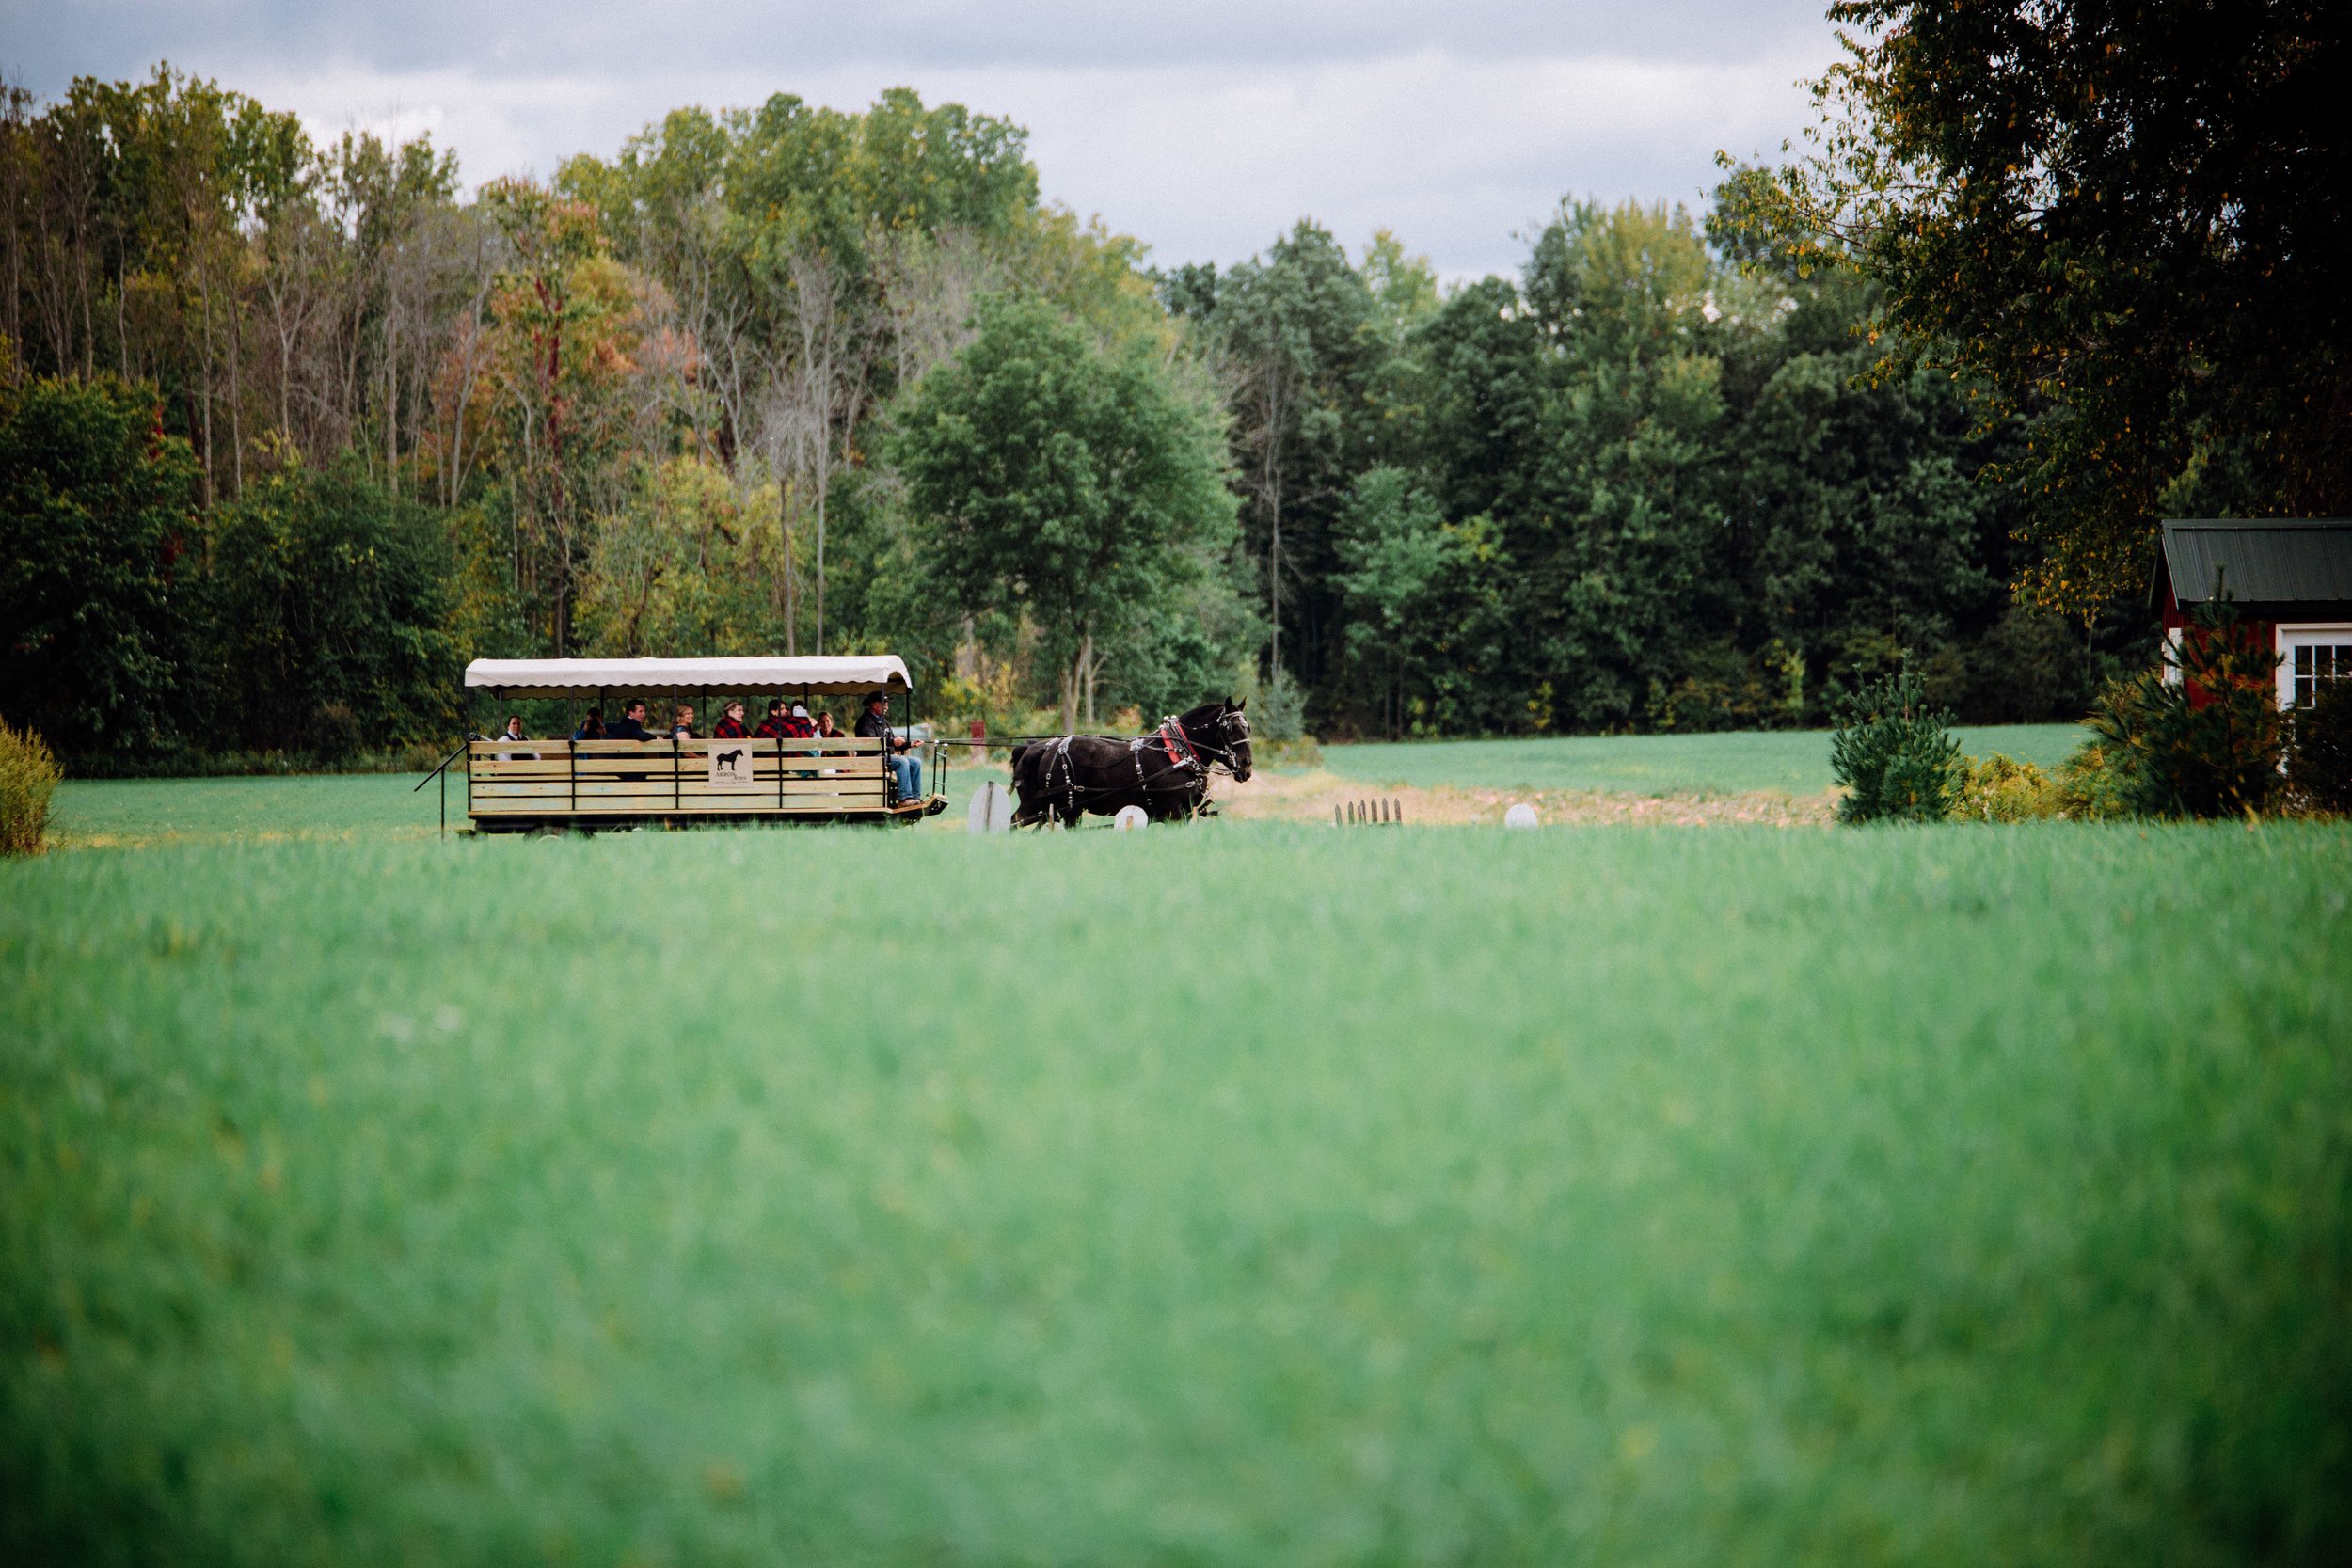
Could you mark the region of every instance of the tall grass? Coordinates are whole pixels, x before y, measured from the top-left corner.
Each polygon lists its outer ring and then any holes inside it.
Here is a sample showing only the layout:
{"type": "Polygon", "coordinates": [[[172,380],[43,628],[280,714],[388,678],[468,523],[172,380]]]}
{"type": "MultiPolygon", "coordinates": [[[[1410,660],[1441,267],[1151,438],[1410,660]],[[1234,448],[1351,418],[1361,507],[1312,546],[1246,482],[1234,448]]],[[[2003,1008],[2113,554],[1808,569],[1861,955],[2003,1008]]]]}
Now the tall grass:
{"type": "Polygon", "coordinates": [[[19,730],[0,720],[0,855],[38,854],[43,848],[52,799],[61,775],[55,756],[40,736],[29,728],[19,730]]]}
{"type": "Polygon", "coordinates": [[[2333,827],[1351,833],[1216,824],[1134,835],[718,832],[550,842],[291,844],[69,853],[0,867],[0,1561],[424,1562],[2162,1564],[2344,1561],[2352,1535],[2352,834],[2333,827]]]}

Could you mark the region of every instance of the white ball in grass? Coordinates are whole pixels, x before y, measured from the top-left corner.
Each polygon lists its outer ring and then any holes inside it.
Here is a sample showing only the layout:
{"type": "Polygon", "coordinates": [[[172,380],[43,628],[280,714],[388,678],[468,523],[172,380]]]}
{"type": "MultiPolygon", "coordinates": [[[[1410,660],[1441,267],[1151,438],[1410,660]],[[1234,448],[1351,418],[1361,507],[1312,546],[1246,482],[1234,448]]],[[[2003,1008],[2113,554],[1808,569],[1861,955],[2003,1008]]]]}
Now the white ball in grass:
{"type": "Polygon", "coordinates": [[[1539,817],[1534,805],[1519,801],[1510,806],[1504,815],[1503,823],[1506,828],[1518,829],[1532,829],[1539,826],[1539,817]]]}
{"type": "Polygon", "coordinates": [[[1140,830],[1148,826],[1149,820],[1148,815],[1142,807],[1131,804],[1120,808],[1114,816],[1113,826],[1116,831],[1125,832],[1140,830]]]}

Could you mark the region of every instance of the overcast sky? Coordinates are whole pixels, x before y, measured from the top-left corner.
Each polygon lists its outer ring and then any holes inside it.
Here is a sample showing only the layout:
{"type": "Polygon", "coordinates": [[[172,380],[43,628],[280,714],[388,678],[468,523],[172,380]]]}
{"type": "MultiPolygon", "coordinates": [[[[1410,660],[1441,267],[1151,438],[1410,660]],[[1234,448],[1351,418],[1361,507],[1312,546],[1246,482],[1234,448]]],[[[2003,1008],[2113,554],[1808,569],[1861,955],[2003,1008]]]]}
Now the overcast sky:
{"type": "Polygon", "coordinates": [[[878,3],[438,0],[0,0],[0,72],[47,97],[79,74],[139,76],[159,58],[300,114],[316,134],[358,127],[433,137],[457,151],[469,184],[506,172],[547,172],[572,151],[612,152],[625,136],[676,104],[751,105],[780,90],[849,110],[898,84],[1024,123],[1045,196],[1149,242],[1156,261],[1233,261],[1257,251],[1302,214],[1321,220],[1354,249],[1384,225],[1454,277],[1518,266],[1521,233],[1565,194],[1696,201],[1713,180],[1713,152],[1772,152],[1807,119],[1798,77],[1816,74],[1836,54],[1820,0],[1179,0],[1145,6],[1014,0],[882,0],[878,3]]]}

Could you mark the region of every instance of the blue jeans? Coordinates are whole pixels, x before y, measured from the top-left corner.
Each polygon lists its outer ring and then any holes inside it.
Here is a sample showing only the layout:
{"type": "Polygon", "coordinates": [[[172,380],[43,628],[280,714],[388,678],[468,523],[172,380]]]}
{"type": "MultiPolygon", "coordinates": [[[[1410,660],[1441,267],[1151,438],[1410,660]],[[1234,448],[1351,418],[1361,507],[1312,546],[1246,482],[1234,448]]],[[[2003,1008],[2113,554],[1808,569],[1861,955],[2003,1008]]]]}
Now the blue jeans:
{"type": "Polygon", "coordinates": [[[921,772],[919,760],[908,755],[892,754],[887,758],[897,779],[898,797],[901,800],[920,798],[921,792],[921,772]]]}

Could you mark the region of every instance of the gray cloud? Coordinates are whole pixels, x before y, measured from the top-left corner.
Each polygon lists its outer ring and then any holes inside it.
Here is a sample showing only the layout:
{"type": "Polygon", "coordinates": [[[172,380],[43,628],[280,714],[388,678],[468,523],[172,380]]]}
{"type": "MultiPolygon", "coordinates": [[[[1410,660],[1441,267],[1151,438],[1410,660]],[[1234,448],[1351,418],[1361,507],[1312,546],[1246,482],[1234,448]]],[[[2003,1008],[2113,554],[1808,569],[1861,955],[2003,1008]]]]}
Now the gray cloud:
{"type": "Polygon", "coordinates": [[[1824,35],[1820,0],[1657,0],[1653,3],[1528,4],[1526,0],[1472,0],[1442,7],[1389,0],[1200,0],[1185,6],[883,0],[859,5],[826,3],[645,5],[599,0],[551,7],[539,0],[422,0],[405,5],[216,0],[5,0],[10,67],[45,90],[100,60],[135,61],[196,55],[277,62],[344,57],[385,71],[468,67],[489,78],[602,70],[618,63],[666,71],[693,67],[815,70],[852,63],[1087,67],[1264,66],[1367,59],[1434,50],[1470,59],[1615,55],[1658,59],[1735,61],[1812,41],[1824,35]]]}
{"type": "Polygon", "coordinates": [[[1445,8],[1327,0],[1214,0],[1187,7],[919,4],[663,7],[586,0],[561,8],[439,0],[406,6],[133,0],[43,6],[0,0],[0,69],[38,92],[56,93],[72,75],[137,76],[161,58],[300,113],[317,133],[359,126],[404,135],[426,132],[459,152],[469,178],[551,166],[573,150],[612,151],[626,135],[679,103],[750,104],[780,90],[848,109],[898,84],[1024,123],[1048,196],[1150,241],[1161,260],[1234,260],[1259,249],[1300,214],[1314,214],[1353,245],[1385,224],[1453,275],[1515,266],[1521,248],[1511,237],[1565,193],[1692,200],[1712,181],[1712,151],[1771,150],[1803,124],[1805,105],[1792,80],[1818,71],[1835,50],[1817,0],[1667,0],[1652,5],[1546,5],[1486,0],[1445,8]]]}

